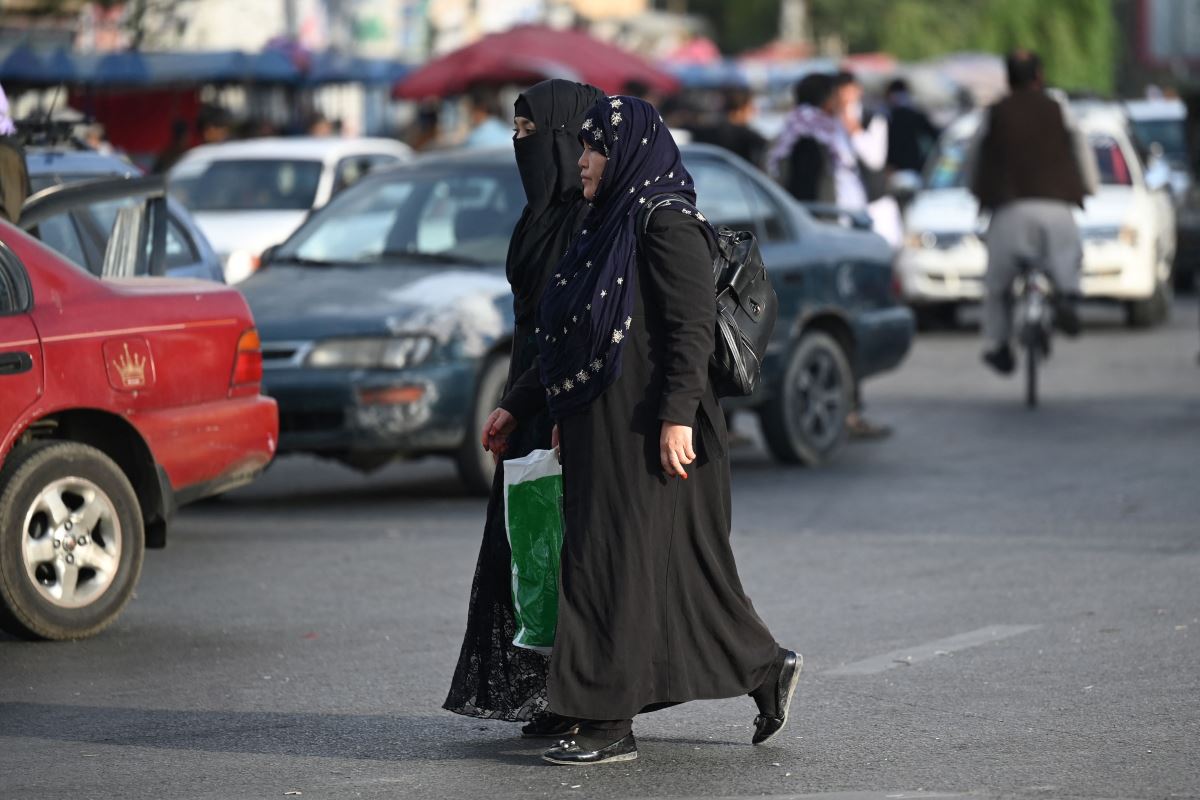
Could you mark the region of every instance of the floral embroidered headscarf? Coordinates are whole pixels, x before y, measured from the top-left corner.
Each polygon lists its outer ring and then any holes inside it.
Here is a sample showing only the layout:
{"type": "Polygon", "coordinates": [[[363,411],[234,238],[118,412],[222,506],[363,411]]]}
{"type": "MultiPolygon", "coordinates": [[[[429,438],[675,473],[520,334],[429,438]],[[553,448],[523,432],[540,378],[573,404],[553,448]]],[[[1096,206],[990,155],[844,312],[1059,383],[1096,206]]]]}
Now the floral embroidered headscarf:
{"type": "Polygon", "coordinates": [[[664,195],[676,195],[694,207],[695,195],[693,180],[682,164],[680,152],[656,109],[643,99],[613,95],[595,103],[584,120],[580,137],[588,145],[609,158],[579,235],[571,244],[544,291],[537,316],[540,373],[553,416],[558,417],[583,409],[621,375],[622,342],[633,324],[637,256],[638,218],[643,207],[664,195]]]}

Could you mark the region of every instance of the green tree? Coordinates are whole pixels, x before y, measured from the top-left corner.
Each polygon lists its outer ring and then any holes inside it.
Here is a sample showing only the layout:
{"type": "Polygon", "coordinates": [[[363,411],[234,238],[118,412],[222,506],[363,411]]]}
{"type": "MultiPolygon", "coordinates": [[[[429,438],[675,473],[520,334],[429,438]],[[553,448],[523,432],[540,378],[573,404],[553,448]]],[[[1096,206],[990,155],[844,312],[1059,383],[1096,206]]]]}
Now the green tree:
{"type": "Polygon", "coordinates": [[[851,52],[883,50],[905,60],[921,60],[963,50],[1003,53],[1019,46],[1039,52],[1045,62],[1048,81],[1063,88],[1107,92],[1112,90],[1117,55],[1116,28],[1111,0],[810,0],[811,26],[816,37],[838,35],[851,52]]]}
{"type": "Polygon", "coordinates": [[[688,0],[687,11],[704,17],[711,23],[717,44],[723,53],[734,54],[766,44],[778,37],[781,0],[739,0],[733,3],[722,0],[688,0]]]}

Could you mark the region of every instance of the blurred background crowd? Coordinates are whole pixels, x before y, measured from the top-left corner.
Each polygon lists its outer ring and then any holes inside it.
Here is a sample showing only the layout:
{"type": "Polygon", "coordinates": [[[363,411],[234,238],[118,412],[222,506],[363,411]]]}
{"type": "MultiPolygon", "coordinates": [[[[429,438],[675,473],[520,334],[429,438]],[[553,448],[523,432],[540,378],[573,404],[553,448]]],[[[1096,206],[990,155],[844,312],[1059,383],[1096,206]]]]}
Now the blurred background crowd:
{"type": "MultiPolygon", "coordinates": [[[[7,123],[24,145],[69,146],[119,156],[147,173],[172,172],[177,197],[195,211],[270,209],[295,212],[315,207],[371,170],[429,149],[506,145],[511,137],[511,105],[520,89],[546,77],[569,77],[655,102],[678,139],[718,144],[768,172],[800,199],[869,213],[874,229],[895,248],[937,249],[909,206],[920,190],[955,188],[960,143],[970,138],[963,121],[1007,91],[1002,53],[1019,46],[1042,54],[1048,84],[1089,108],[1113,106],[1097,156],[1117,184],[1142,173],[1170,199],[1179,241],[1166,248],[1183,259],[1195,258],[1197,106],[1200,101],[1200,3],[1190,0],[740,0],[266,0],[250,4],[226,0],[0,0],[0,83],[7,94],[7,123]],[[280,136],[296,138],[304,158],[336,159],[332,184],[300,161],[260,174],[197,183],[184,155],[198,146],[280,136]],[[795,143],[805,140],[793,110],[800,105],[833,122],[851,141],[859,186],[820,180],[795,143]],[[349,150],[315,140],[376,142],[349,150]],[[1130,170],[1129,159],[1140,159],[1145,170],[1130,170]],[[1136,153],[1122,152],[1125,133],[1136,153]]],[[[229,249],[214,241],[234,282],[249,270],[229,270],[229,249]]],[[[1191,284],[1191,266],[1176,271],[1176,283],[1191,284]]],[[[212,240],[224,236],[201,223],[212,240]]]]}

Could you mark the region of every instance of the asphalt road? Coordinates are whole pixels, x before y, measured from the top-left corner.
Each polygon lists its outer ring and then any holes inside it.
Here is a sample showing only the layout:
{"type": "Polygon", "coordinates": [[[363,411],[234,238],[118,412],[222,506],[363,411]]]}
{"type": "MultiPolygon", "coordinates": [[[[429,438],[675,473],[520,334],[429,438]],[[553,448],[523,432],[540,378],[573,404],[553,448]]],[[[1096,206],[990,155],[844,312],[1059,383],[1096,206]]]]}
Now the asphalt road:
{"type": "Polygon", "coordinates": [[[870,413],[897,429],[888,441],[850,446],[836,463],[818,472],[777,467],[752,442],[735,451],[735,544],[745,585],[776,635],[807,657],[793,721],[775,745],[750,747],[752,704],[747,698],[690,704],[638,719],[639,761],[584,770],[543,765],[513,726],[465,719],[438,710],[457,655],[484,505],[461,495],[444,463],[397,465],[367,479],[313,460],[283,460],[256,486],[182,513],[167,550],[149,553],[136,600],[114,628],[93,640],[55,645],[0,639],[0,798],[34,798],[749,797],[883,798],[888,797],[1159,798],[1200,796],[1200,375],[1196,301],[1179,301],[1171,325],[1148,332],[1126,332],[1111,311],[1098,310],[1084,339],[1059,345],[1045,378],[1046,406],[1032,414],[1020,405],[1018,384],[983,372],[971,331],[924,335],[904,367],[866,387],[870,413]]]}

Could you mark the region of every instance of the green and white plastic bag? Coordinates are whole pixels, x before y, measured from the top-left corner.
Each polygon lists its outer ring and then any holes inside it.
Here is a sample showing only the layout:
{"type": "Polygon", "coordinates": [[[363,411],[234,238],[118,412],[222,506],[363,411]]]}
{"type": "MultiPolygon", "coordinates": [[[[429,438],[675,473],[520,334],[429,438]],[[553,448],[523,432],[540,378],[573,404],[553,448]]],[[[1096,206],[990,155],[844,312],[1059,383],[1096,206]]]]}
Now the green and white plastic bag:
{"type": "Polygon", "coordinates": [[[504,461],[505,524],[512,555],[512,586],[517,633],[513,645],[548,654],[552,648],[557,623],[559,570],[563,532],[561,467],[553,450],[534,450],[528,456],[504,461]]]}

